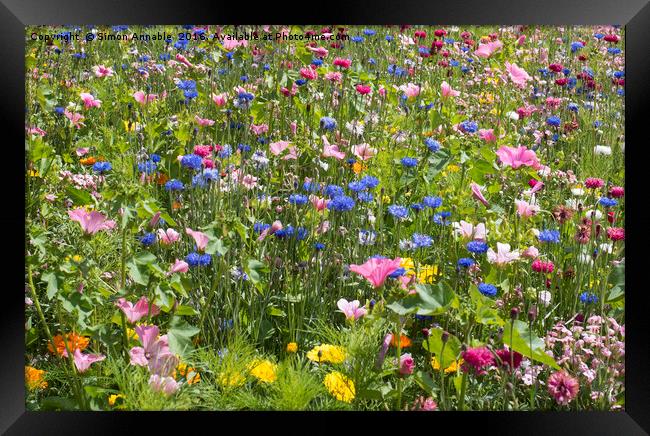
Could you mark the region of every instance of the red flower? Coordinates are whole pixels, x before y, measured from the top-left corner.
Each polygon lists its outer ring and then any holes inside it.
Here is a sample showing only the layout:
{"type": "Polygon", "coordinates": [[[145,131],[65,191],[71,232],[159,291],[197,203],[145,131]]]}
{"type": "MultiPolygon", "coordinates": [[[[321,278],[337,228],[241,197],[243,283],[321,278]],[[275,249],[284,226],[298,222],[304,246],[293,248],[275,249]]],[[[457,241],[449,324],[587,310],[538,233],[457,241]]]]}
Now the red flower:
{"type": "Polygon", "coordinates": [[[611,196],[615,198],[619,198],[624,196],[624,187],[614,186],[610,188],[609,192],[611,196]]]}
{"type": "Polygon", "coordinates": [[[545,273],[552,273],[554,269],[554,265],[552,261],[543,261],[540,259],[536,259],[532,262],[531,266],[532,270],[536,272],[545,273]]]}
{"type": "Polygon", "coordinates": [[[549,65],[549,69],[554,72],[560,72],[563,70],[563,66],[561,64],[555,63],[553,63],[549,65]]]}
{"type": "Polygon", "coordinates": [[[477,348],[470,348],[462,353],[463,362],[461,369],[465,372],[474,372],[478,375],[486,374],[485,369],[493,365],[494,363],[494,357],[487,347],[479,347],[477,348]]]}
{"type": "Polygon", "coordinates": [[[611,227],[607,229],[607,234],[608,238],[614,241],[624,240],[625,238],[625,230],[626,229],[622,228],[611,227]]]}
{"type": "Polygon", "coordinates": [[[596,189],[601,187],[604,185],[604,181],[602,179],[596,178],[587,178],[585,181],[585,185],[587,188],[596,189]]]}
{"type": "Polygon", "coordinates": [[[355,88],[358,93],[362,95],[366,95],[370,93],[371,91],[371,87],[368,85],[364,85],[360,84],[355,87],[355,88]]]}
{"type": "Polygon", "coordinates": [[[496,351],[496,353],[501,360],[503,366],[507,366],[510,367],[512,362],[515,369],[519,367],[521,363],[523,356],[519,353],[515,351],[508,350],[504,348],[496,351]]]}
{"type": "Polygon", "coordinates": [[[566,405],[576,397],[579,390],[579,385],[578,380],[572,377],[565,371],[559,371],[552,374],[549,378],[547,382],[548,391],[558,404],[562,405],[566,405]]]}

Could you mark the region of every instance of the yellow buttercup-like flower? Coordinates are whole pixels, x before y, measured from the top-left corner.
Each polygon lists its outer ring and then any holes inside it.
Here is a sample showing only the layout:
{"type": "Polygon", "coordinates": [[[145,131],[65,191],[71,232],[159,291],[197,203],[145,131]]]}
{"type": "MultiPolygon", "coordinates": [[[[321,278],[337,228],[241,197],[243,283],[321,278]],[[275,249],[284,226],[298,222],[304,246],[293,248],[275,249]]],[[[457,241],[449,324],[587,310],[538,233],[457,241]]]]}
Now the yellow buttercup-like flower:
{"type": "Polygon", "coordinates": [[[321,363],[329,362],[330,363],[335,363],[335,364],[343,362],[345,359],[345,351],[342,347],[328,344],[324,344],[315,347],[307,353],[307,358],[310,360],[321,363]]]}
{"type": "Polygon", "coordinates": [[[115,406],[116,403],[119,398],[125,399],[125,396],[121,394],[113,394],[109,396],[108,401],[108,402],[111,407],[115,406]]]}
{"type": "Polygon", "coordinates": [[[297,343],[293,342],[291,342],[287,344],[286,351],[289,353],[296,353],[298,349],[298,347],[297,343]]]}
{"type": "Polygon", "coordinates": [[[459,166],[454,164],[451,164],[447,166],[447,171],[454,173],[461,171],[459,166]]]}
{"type": "MultiPolygon", "coordinates": [[[[199,374],[194,367],[190,367],[185,363],[180,362],[176,369],[180,375],[180,376],[185,378],[188,384],[192,384],[197,383],[201,380],[200,374],[199,374]]],[[[174,378],[176,378],[176,370],[174,373],[174,378]]]]}
{"type": "Polygon", "coordinates": [[[218,381],[222,386],[227,387],[237,387],[243,385],[246,379],[240,373],[230,373],[220,373],[218,376],[218,381]]]}
{"type": "Polygon", "coordinates": [[[422,265],[420,268],[417,276],[420,283],[425,283],[430,284],[434,282],[438,274],[438,265],[422,265]]]}
{"type": "MultiPolygon", "coordinates": [[[[459,366],[463,364],[463,359],[461,359],[457,361],[453,361],[450,365],[445,368],[444,372],[447,373],[457,372],[459,366]]],[[[440,369],[440,364],[437,360],[435,356],[431,358],[431,364],[433,369],[439,371],[440,369]]]]}
{"type": "Polygon", "coordinates": [[[400,263],[400,267],[404,268],[406,270],[406,274],[410,276],[415,275],[415,266],[414,262],[412,258],[402,258],[400,263]]]}
{"type": "Polygon", "coordinates": [[[276,366],[271,361],[267,360],[255,360],[251,365],[251,374],[255,377],[260,381],[266,383],[270,383],[274,382],[277,378],[276,370],[276,366]]]}
{"type": "Polygon", "coordinates": [[[325,375],[324,384],[328,390],[337,400],[349,403],[355,398],[356,390],[353,381],[341,373],[336,371],[325,375]]]}

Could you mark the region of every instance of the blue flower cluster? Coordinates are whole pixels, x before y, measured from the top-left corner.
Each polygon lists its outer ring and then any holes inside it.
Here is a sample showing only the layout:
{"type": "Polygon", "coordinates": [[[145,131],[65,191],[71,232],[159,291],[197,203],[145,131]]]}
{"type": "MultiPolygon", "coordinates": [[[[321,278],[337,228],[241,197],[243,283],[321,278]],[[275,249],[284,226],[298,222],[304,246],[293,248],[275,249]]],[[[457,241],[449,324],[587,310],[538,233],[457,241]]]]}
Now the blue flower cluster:
{"type": "Polygon", "coordinates": [[[540,242],[553,243],[559,243],[560,241],[560,234],[558,230],[543,230],[539,232],[538,239],[540,242]]]}

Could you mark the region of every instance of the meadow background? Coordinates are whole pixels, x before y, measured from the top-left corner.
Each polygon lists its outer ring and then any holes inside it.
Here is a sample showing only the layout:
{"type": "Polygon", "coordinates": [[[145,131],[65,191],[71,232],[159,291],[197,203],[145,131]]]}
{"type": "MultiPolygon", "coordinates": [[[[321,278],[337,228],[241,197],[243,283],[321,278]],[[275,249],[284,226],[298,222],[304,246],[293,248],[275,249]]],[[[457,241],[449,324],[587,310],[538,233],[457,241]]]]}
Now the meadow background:
{"type": "Polygon", "coordinates": [[[239,26],[166,26],[30,27],[26,29],[25,168],[26,172],[25,373],[27,410],[614,410],[624,408],[625,313],[624,28],[612,26],[239,26]],[[326,35],[327,40],[286,42],[275,34],[326,35]],[[237,32],[257,35],[255,42],[213,37],[237,32]],[[128,35],[164,33],[170,38],[140,42],[128,35]],[[60,35],[51,41],[33,39],[32,34],[60,35]],[[119,41],[99,40],[101,34],[122,35],[119,41]],[[77,33],[81,40],[63,41],[60,37],[77,33]]]}

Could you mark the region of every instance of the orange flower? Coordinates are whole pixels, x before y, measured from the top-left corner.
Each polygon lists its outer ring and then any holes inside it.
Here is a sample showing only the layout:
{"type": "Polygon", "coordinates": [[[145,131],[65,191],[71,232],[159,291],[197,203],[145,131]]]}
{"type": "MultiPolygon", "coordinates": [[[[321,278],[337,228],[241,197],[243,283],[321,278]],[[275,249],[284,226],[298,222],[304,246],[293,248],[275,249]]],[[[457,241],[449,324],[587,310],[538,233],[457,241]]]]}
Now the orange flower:
{"type": "Polygon", "coordinates": [[[180,202],[176,201],[175,200],[172,204],[172,210],[177,210],[181,208],[182,206],[180,202]]]}
{"type": "Polygon", "coordinates": [[[164,185],[169,179],[169,178],[166,174],[162,173],[159,173],[157,179],[157,184],[160,185],[164,185]]]}
{"type": "Polygon", "coordinates": [[[47,382],[44,378],[45,371],[34,368],[30,366],[25,366],[25,383],[29,390],[44,389],[48,386],[47,382]]]}
{"type": "MultiPolygon", "coordinates": [[[[78,348],[81,351],[85,350],[89,343],[89,338],[81,336],[73,332],[67,335],[67,345],[71,352],[72,352],[78,348]]],[[[64,341],[63,336],[59,334],[53,337],[54,342],[56,346],[56,354],[62,356],[67,357],[66,345],[64,341]]],[[[48,343],[48,350],[54,355],[54,351],[51,343],[48,343]]]]}
{"type": "Polygon", "coordinates": [[[80,163],[83,165],[94,165],[97,161],[95,157],[90,156],[85,158],[80,159],[80,163]]]}
{"type": "MultiPolygon", "coordinates": [[[[410,339],[406,336],[405,335],[401,335],[399,341],[400,345],[401,343],[401,348],[405,348],[410,347],[412,343],[410,339]]],[[[395,335],[392,335],[391,344],[391,345],[396,347],[398,346],[398,342],[395,335]]]]}
{"type": "Polygon", "coordinates": [[[359,162],[355,162],[352,166],[353,171],[355,174],[359,174],[367,168],[362,164],[359,162]]]}

